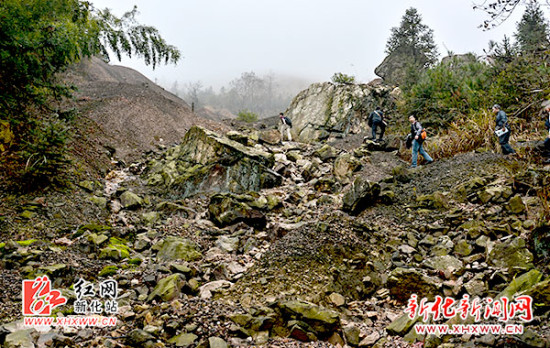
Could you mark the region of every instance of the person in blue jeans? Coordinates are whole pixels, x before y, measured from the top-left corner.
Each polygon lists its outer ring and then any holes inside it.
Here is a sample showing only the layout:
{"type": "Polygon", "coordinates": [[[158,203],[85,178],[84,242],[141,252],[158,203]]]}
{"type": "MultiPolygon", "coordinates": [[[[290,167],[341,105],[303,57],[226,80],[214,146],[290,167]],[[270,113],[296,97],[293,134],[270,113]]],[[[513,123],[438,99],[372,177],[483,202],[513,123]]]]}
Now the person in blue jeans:
{"type": "Polygon", "coordinates": [[[499,104],[495,104],[492,109],[493,113],[495,113],[496,117],[495,121],[497,130],[508,130],[503,134],[497,137],[501,146],[502,152],[505,155],[511,155],[516,153],[514,149],[510,146],[509,142],[510,136],[510,127],[508,123],[508,119],[506,114],[501,108],[499,104]]]}
{"type": "Polygon", "coordinates": [[[386,123],[384,120],[384,115],[380,107],[376,107],[376,110],[372,112],[369,116],[368,123],[372,125],[371,127],[372,131],[372,140],[376,140],[377,127],[381,129],[380,135],[378,141],[382,141],[386,128],[386,123]]]}
{"type": "Polygon", "coordinates": [[[427,164],[432,164],[433,160],[430,156],[424,149],[422,145],[424,140],[421,138],[421,134],[423,127],[413,114],[409,118],[411,125],[411,137],[413,138],[412,147],[412,161],[411,168],[417,168],[417,160],[419,152],[424,158],[427,162],[427,164]]]}

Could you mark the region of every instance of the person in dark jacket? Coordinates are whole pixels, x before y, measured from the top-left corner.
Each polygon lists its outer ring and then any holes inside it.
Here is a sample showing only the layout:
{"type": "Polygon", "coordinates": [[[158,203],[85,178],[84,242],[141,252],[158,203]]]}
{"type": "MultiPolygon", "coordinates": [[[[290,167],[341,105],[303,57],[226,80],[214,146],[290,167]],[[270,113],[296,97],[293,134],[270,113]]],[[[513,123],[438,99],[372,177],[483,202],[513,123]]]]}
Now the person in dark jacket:
{"type": "Polygon", "coordinates": [[[498,136],[500,146],[501,144],[502,151],[504,155],[515,154],[515,150],[511,147],[509,143],[510,133],[510,128],[508,123],[508,119],[506,113],[501,109],[500,105],[496,104],[492,107],[492,111],[497,115],[495,120],[496,126],[495,131],[504,131],[506,132],[498,136]]]}
{"type": "Polygon", "coordinates": [[[549,164],[550,160],[550,103],[549,105],[545,107],[544,111],[545,119],[545,126],[548,133],[546,138],[544,142],[544,156],[548,159],[544,162],[549,164]]]}
{"type": "Polygon", "coordinates": [[[283,143],[284,140],[285,130],[288,136],[288,141],[292,141],[292,137],[290,131],[291,125],[288,118],[283,115],[282,111],[279,115],[280,121],[280,125],[281,141],[279,142],[283,143]]]}
{"type": "Polygon", "coordinates": [[[376,107],[376,110],[372,112],[369,116],[369,118],[368,122],[371,126],[372,132],[372,140],[376,140],[376,134],[378,126],[381,130],[380,135],[378,140],[381,141],[385,132],[386,127],[386,123],[384,120],[384,115],[380,107],[376,107]]]}
{"type": "Polygon", "coordinates": [[[413,140],[412,143],[412,161],[411,168],[417,168],[417,160],[419,152],[424,158],[427,162],[427,164],[432,164],[433,160],[428,153],[424,150],[422,145],[424,141],[421,137],[421,133],[423,129],[422,125],[417,121],[416,116],[412,115],[408,118],[411,124],[411,136],[413,140]]]}
{"type": "Polygon", "coordinates": [[[550,105],[548,105],[545,109],[545,126],[548,132],[547,138],[546,138],[544,143],[545,147],[546,150],[550,151],[550,105]]]}

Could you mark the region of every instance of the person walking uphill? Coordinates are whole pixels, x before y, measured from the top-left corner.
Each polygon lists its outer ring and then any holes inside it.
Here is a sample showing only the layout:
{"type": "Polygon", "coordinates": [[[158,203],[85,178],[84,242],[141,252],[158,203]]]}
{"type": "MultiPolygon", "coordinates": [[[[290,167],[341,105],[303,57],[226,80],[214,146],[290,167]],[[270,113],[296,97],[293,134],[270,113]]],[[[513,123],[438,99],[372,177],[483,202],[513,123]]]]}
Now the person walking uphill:
{"type": "Polygon", "coordinates": [[[290,128],[292,128],[292,124],[291,120],[287,117],[286,118],[282,112],[279,114],[281,125],[280,123],[281,140],[281,144],[284,140],[284,136],[285,130],[286,130],[288,137],[288,141],[292,141],[291,133],[290,132],[290,128]]]}
{"type": "Polygon", "coordinates": [[[500,105],[496,104],[492,107],[492,112],[496,114],[496,118],[495,123],[496,123],[495,134],[497,135],[504,155],[515,154],[515,150],[511,147],[509,143],[510,133],[510,128],[508,123],[508,119],[506,113],[501,109],[500,105]]]}
{"type": "Polygon", "coordinates": [[[411,168],[416,168],[417,164],[418,154],[420,153],[424,158],[427,162],[427,164],[432,164],[433,160],[425,150],[424,151],[423,144],[424,140],[421,135],[423,128],[414,115],[412,115],[408,118],[411,124],[411,136],[413,140],[412,143],[412,159],[411,168]]]}
{"type": "Polygon", "coordinates": [[[387,125],[385,121],[384,120],[384,115],[380,107],[376,107],[376,110],[372,112],[369,116],[368,121],[368,125],[371,127],[372,131],[372,140],[376,140],[376,135],[377,129],[379,126],[381,130],[379,139],[377,140],[381,141],[385,132],[386,126],[387,125]]]}
{"type": "Polygon", "coordinates": [[[543,162],[546,163],[550,163],[550,105],[549,105],[544,108],[545,119],[545,127],[548,133],[546,138],[544,142],[544,157],[548,158],[543,162]]]}

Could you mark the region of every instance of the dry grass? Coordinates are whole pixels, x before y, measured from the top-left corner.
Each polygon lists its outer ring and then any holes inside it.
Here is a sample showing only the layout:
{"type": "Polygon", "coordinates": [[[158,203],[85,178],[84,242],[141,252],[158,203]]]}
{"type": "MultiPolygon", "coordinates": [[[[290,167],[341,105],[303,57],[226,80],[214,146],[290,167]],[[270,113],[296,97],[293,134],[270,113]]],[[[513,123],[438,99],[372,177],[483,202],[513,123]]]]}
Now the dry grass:
{"type": "Polygon", "coordinates": [[[480,111],[471,115],[466,119],[462,119],[452,122],[448,129],[443,133],[432,138],[426,145],[426,149],[431,156],[435,159],[451,157],[458,153],[469,152],[481,148],[496,151],[498,147],[498,141],[494,134],[494,116],[486,111],[480,111]]]}

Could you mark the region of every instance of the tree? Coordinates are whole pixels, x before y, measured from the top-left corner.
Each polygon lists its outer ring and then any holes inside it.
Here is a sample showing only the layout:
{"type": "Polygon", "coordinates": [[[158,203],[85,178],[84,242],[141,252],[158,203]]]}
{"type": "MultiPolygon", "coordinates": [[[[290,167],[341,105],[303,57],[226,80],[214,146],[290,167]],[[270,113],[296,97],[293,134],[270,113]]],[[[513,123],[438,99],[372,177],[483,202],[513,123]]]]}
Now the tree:
{"type": "Polygon", "coordinates": [[[399,27],[393,27],[389,38],[386,45],[386,52],[388,55],[380,65],[375,69],[375,73],[384,79],[387,83],[399,85],[407,85],[411,81],[415,81],[420,73],[436,63],[438,54],[437,50],[433,37],[433,31],[427,26],[422,23],[422,19],[415,8],[408,9],[403,17],[399,27]]]}
{"type": "Polygon", "coordinates": [[[266,86],[265,81],[259,77],[252,71],[242,73],[240,78],[231,81],[230,85],[232,89],[238,98],[239,104],[238,106],[239,110],[251,109],[253,103],[261,98],[262,95],[265,94],[266,86]]]}
{"type": "Polygon", "coordinates": [[[334,83],[339,85],[344,84],[354,84],[355,82],[355,78],[354,76],[343,74],[345,73],[337,72],[339,73],[335,73],[331,78],[331,81],[334,83]]]}
{"type": "Polygon", "coordinates": [[[396,53],[403,57],[408,57],[412,64],[421,67],[427,67],[436,63],[438,55],[437,48],[434,42],[433,35],[433,30],[426,25],[422,24],[422,20],[421,16],[415,8],[408,9],[403,17],[399,27],[393,27],[391,30],[391,35],[386,44],[386,53],[389,55],[396,53]]]}
{"type": "Polygon", "coordinates": [[[549,30],[548,23],[539,5],[536,1],[530,1],[528,4],[521,20],[517,25],[517,31],[515,35],[520,51],[525,53],[529,53],[546,50],[550,46],[549,37],[549,30]]]}
{"type": "Polygon", "coordinates": [[[9,154],[2,157],[1,169],[6,170],[8,161],[17,168],[9,174],[23,173],[32,177],[52,177],[66,160],[63,154],[68,136],[68,120],[75,114],[62,111],[56,102],[71,95],[71,89],[57,80],[58,73],[84,58],[99,54],[108,59],[108,49],[112,50],[118,59],[123,55],[136,55],[154,67],[160,63],[177,62],[181,53],[173,46],[167,44],[153,27],[140,25],[135,19],[137,7],[118,19],[107,10],[102,11],[94,9],[88,2],[79,0],[1,0],[0,6],[0,121],[7,121],[14,137],[9,154]]]}
{"type": "Polygon", "coordinates": [[[495,68],[505,68],[506,64],[512,62],[518,55],[517,46],[513,44],[512,40],[507,36],[505,35],[502,42],[500,43],[490,40],[488,46],[488,50],[483,50],[491,60],[495,68]]]}
{"type": "Polygon", "coordinates": [[[197,110],[199,107],[199,95],[202,91],[203,87],[203,85],[201,81],[196,81],[192,82],[186,83],[185,92],[186,90],[185,97],[187,100],[191,105],[194,110],[197,110]]]}

